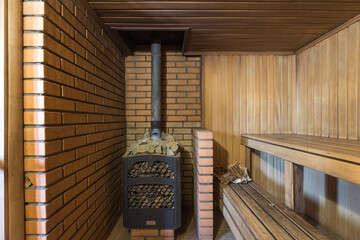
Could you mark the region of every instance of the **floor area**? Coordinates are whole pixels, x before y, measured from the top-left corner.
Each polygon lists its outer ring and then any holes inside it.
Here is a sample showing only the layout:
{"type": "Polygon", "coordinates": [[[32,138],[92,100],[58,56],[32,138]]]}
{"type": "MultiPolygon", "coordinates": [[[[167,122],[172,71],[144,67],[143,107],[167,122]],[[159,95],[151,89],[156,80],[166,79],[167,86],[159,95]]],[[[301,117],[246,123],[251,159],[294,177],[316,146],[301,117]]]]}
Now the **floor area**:
{"type": "MultiPolygon", "coordinates": [[[[184,207],[182,213],[182,227],[177,230],[175,235],[177,240],[196,240],[197,236],[194,219],[193,213],[193,209],[190,207],[184,207]]],[[[214,212],[214,240],[236,240],[230,229],[227,223],[221,213],[217,208],[214,212]]],[[[125,240],[130,239],[130,234],[129,230],[123,228],[122,215],[119,220],[116,224],[113,230],[108,239],[109,240],[125,240]]]]}

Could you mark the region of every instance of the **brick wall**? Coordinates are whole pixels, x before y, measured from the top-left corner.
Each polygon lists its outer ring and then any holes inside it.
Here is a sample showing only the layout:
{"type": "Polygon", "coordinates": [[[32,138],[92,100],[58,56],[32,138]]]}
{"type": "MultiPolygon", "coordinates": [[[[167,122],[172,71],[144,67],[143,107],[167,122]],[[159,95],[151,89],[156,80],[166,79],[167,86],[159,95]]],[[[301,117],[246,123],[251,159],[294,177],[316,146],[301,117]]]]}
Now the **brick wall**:
{"type": "Polygon", "coordinates": [[[194,203],[195,207],[194,211],[195,215],[195,221],[199,240],[213,240],[213,199],[213,134],[211,131],[200,129],[196,129],[193,134],[194,138],[194,175],[195,199],[194,203]]]}
{"type": "Polygon", "coordinates": [[[121,207],[120,183],[121,177],[121,156],[125,151],[124,58],[107,35],[106,35],[84,0],[48,0],[44,1],[24,1],[24,118],[25,126],[24,133],[25,173],[33,185],[25,190],[26,214],[26,239],[31,240],[72,239],[104,239],[120,215],[121,207]]]}
{"type": "Polygon", "coordinates": [[[149,229],[131,229],[131,240],[174,240],[175,238],[174,230],[167,230],[149,229]]]}
{"type": "MultiPolygon", "coordinates": [[[[182,201],[183,205],[193,205],[193,182],[192,159],[192,129],[201,127],[201,106],[200,57],[183,57],[181,51],[181,47],[175,46],[162,46],[162,111],[163,131],[174,135],[185,148],[183,153],[182,176],[182,201]]],[[[150,46],[137,46],[134,56],[130,56],[126,58],[126,117],[127,133],[126,138],[128,147],[137,140],[142,138],[145,132],[149,131],[151,118],[151,55],[150,46]]]]}

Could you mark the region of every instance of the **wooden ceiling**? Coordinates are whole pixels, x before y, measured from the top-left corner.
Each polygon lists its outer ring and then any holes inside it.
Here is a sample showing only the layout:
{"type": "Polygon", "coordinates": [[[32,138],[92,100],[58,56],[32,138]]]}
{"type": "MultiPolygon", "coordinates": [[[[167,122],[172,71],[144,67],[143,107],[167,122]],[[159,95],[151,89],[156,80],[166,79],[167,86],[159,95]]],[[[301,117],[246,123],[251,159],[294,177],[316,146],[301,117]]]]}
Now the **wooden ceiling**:
{"type": "Polygon", "coordinates": [[[106,25],[113,29],[121,31],[144,30],[186,30],[184,47],[185,53],[190,54],[219,51],[294,51],[356,16],[360,13],[360,0],[304,0],[300,1],[286,0],[249,0],[245,1],[227,0],[199,0],[195,1],[183,0],[152,1],[148,0],[88,0],[95,11],[106,25]]]}

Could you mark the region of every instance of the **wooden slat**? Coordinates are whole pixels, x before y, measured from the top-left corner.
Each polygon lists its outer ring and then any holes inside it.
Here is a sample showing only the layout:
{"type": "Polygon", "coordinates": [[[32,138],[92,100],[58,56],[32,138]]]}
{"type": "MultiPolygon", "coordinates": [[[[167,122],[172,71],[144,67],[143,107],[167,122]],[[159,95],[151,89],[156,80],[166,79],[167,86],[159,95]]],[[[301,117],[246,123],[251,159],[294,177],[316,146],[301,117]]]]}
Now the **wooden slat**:
{"type": "Polygon", "coordinates": [[[231,184],[232,188],[236,190],[235,191],[237,195],[247,206],[255,215],[268,230],[275,238],[276,239],[287,239],[291,238],[291,235],[283,228],[276,222],[274,220],[271,215],[264,211],[263,210],[260,205],[257,204],[255,199],[254,199],[245,191],[239,186],[235,184],[231,184]]]}
{"type": "Polygon", "coordinates": [[[228,191],[227,186],[221,184],[221,186],[219,186],[219,207],[230,227],[234,235],[237,239],[255,239],[254,235],[253,234],[245,223],[244,220],[241,215],[237,214],[236,206],[233,205],[233,201],[229,200],[227,195],[224,193],[228,191]]]}
{"type": "MultiPolygon", "coordinates": [[[[239,229],[236,224],[240,223],[234,219],[231,214],[232,212],[233,211],[229,211],[228,207],[224,204],[222,200],[220,200],[220,203],[219,203],[221,211],[231,230],[236,239],[240,240],[245,239],[243,236],[243,235],[239,229]]],[[[250,239],[249,237],[248,239],[250,239]]]]}
{"type": "Polygon", "coordinates": [[[202,23],[220,23],[224,24],[231,23],[256,23],[260,24],[265,23],[284,23],[282,22],[297,24],[302,24],[306,23],[311,24],[340,24],[344,22],[348,18],[341,18],[339,17],[326,19],[328,18],[306,17],[308,18],[300,17],[150,17],[126,17],[122,16],[114,17],[105,17],[101,17],[104,23],[115,23],[119,22],[124,23],[141,23],[145,22],[150,23],[165,23],[163,22],[172,23],[177,23],[187,24],[191,25],[193,22],[202,23]]]}
{"type": "Polygon", "coordinates": [[[140,23],[126,23],[118,22],[116,23],[104,23],[112,28],[117,29],[129,31],[133,28],[143,27],[156,28],[172,28],[176,27],[181,28],[189,28],[190,25],[192,29],[204,29],[208,30],[215,29],[227,29],[236,30],[240,33],[243,29],[258,31],[256,32],[275,29],[292,30],[301,29],[304,31],[318,31],[319,34],[322,34],[326,29],[333,28],[337,26],[334,22],[333,24],[329,23],[318,24],[314,25],[310,23],[305,23],[291,24],[286,22],[272,23],[229,23],[225,25],[221,23],[212,23],[211,25],[204,23],[200,23],[196,22],[189,24],[185,24],[180,22],[168,23],[167,22],[161,23],[150,23],[146,22],[140,23]]]}
{"type": "Polygon", "coordinates": [[[316,229],[294,212],[289,210],[282,204],[254,182],[247,184],[240,185],[236,184],[226,185],[217,182],[217,188],[219,192],[219,206],[225,217],[238,239],[287,239],[324,239],[335,238],[332,234],[322,230],[321,232],[316,229]]]}
{"type": "Polygon", "coordinates": [[[336,236],[322,228],[316,228],[311,225],[295,212],[289,209],[283,204],[278,200],[254,182],[250,182],[247,186],[252,188],[260,194],[271,204],[271,203],[275,205],[278,210],[282,212],[286,217],[292,220],[292,222],[307,232],[316,239],[325,239],[329,238],[331,239],[336,238],[336,236]]]}
{"type": "Polygon", "coordinates": [[[275,239],[265,226],[263,225],[249,208],[238,196],[233,190],[230,186],[222,186],[224,197],[224,204],[232,208],[231,215],[236,217],[238,221],[236,223],[245,234],[249,239],[275,239]]]}
{"type": "MultiPolygon", "coordinates": [[[[278,208],[272,205],[273,203],[264,198],[262,195],[249,185],[245,184],[241,185],[231,185],[235,190],[242,189],[250,195],[264,210],[267,213],[272,217],[274,221],[287,231],[294,239],[315,239],[311,234],[305,230],[302,226],[295,224],[293,220],[288,218],[288,216],[283,214],[278,208]]],[[[310,224],[306,224],[310,229],[310,224]]]]}
{"type": "Polygon", "coordinates": [[[150,9],[143,10],[145,9],[132,10],[111,9],[107,10],[97,10],[99,17],[142,17],[146,16],[157,17],[243,17],[248,16],[265,17],[269,16],[276,17],[310,17],[315,16],[319,18],[329,18],[336,17],[338,18],[343,17],[347,18],[358,14],[358,11],[352,10],[354,11],[316,11],[308,10],[310,11],[300,10],[288,10],[284,11],[274,10],[238,10],[234,9],[228,10],[220,10],[216,9],[212,10],[201,10],[203,11],[195,10],[164,10],[156,9],[148,10],[150,9]]]}

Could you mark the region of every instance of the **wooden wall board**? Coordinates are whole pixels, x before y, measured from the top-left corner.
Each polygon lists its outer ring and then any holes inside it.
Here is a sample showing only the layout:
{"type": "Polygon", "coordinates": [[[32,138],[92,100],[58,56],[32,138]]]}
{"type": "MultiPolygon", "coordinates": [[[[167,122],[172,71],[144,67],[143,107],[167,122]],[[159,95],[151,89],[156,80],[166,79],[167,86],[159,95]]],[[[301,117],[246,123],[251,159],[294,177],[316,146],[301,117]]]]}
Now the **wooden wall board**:
{"type": "Polygon", "coordinates": [[[239,161],[244,164],[245,159],[242,159],[242,150],[239,148],[240,144],[240,135],[248,133],[288,133],[293,131],[294,121],[292,111],[287,111],[295,106],[294,92],[295,78],[295,56],[277,56],[271,55],[261,56],[221,56],[211,55],[203,57],[203,77],[204,87],[203,91],[204,97],[204,127],[214,132],[215,145],[214,150],[214,159],[224,166],[227,166],[239,161]]]}

